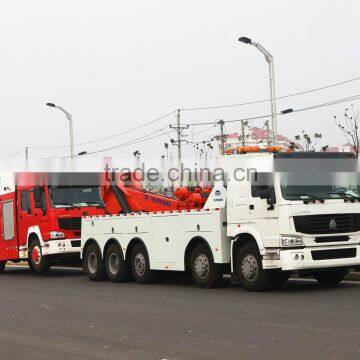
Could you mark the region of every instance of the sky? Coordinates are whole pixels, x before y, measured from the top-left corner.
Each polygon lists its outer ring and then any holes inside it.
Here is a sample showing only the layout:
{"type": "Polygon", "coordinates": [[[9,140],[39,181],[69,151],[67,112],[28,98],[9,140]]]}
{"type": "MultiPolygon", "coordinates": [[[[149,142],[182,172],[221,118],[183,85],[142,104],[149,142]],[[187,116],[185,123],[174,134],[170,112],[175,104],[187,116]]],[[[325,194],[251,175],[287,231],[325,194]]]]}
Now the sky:
{"type": "MultiPolygon", "coordinates": [[[[360,5],[359,0],[235,0],[187,0],[75,1],[12,0],[3,3],[0,15],[1,48],[0,69],[0,157],[6,157],[18,152],[15,157],[24,157],[24,146],[29,146],[29,157],[47,157],[68,156],[69,148],[50,148],[69,145],[68,121],[60,111],[44,106],[48,102],[53,102],[71,112],[74,122],[74,135],[76,144],[111,136],[111,139],[76,146],[76,153],[83,151],[92,152],[120,145],[124,146],[95,154],[100,157],[105,156],[124,157],[138,149],[143,156],[158,157],[164,153],[163,143],[175,137],[175,133],[165,134],[176,121],[174,114],[145,126],[141,126],[177,109],[240,103],[269,97],[268,70],[263,56],[256,48],[237,42],[238,36],[247,36],[259,42],[274,55],[277,95],[281,96],[355,78],[360,76],[360,28],[358,20],[360,5]],[[124,145],[142,137],[151,139],[128,146],[124,145]],[[119,136],[114,135],[129,130],[133,130],[119,136]]],[[[346,141],[334,124],[333,115],[342,115],[349,103],[278,117],[278,132],[292,138],[304,129],[309,133],[320,132],[324,135],[323,145],[342,144],[346,141]]],[[[254,105],[212,110],[182,111],[180,120],[184,123],[215,122],[222,118],[226,121],[267,114],[270,110],[268,102],[254,105]]],[[[360,80],[337,87],[277,101],[278,110],[289,108],[296,109],[360,94],[360,80]]],[[[191,127],[184,132],[188,141],[203,141],[220,132],[217,126],[191,127]]],[[[226,132],[239,131],[239,123],[230,123],[226,125],[226,132]]],[[[191,156],[194,150],[191,145],[184,145],[184,154],[191,156]]],[[[264,120],[257,120],[250,125],[262,127],[264,120]]],[[[171,145],[170,154],[176,153],[171,145]]],[[[360,107],[360,100],[353,104],[360,107]]]]}

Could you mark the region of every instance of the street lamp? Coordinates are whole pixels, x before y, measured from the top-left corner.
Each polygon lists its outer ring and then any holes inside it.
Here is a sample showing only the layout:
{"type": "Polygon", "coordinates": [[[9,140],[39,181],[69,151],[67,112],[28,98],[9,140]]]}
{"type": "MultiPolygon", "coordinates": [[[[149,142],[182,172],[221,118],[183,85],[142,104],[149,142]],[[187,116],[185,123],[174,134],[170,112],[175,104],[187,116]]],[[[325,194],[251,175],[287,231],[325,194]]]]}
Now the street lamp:
{"type": "Polygon", "coordinates": [[[71,159],[74,159],[74,151],[73,132],[73,126],[72,115],[63,108],[54,104],[55,103],[46,103],[47,106],[51,107],[56,108],[63,112],[66,116],[69,121],[70,139],[70,153],[71,159]]]}
{"type": "Polygon", "coordinates": [[[276,113],[275,90],[275,78],[274,69],[273,56],[260,44],[251,40],[250,38],[246,37],[240,37],[238,40],[243,43],[255,46],[256,48],[264,54],[267,64],[268,62],[269,70],[270,91],[271,113],[271,140],[276,146],[277,142],[277,134],[276,113]]]}

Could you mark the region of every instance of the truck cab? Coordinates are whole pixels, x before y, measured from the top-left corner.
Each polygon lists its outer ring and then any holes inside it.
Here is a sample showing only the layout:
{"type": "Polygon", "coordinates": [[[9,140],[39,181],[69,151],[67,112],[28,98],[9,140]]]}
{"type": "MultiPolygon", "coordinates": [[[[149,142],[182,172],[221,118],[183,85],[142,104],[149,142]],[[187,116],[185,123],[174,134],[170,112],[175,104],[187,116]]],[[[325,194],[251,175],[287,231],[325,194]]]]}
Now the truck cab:
{"type": "Polygon", "coordinates": [[[15,181],[2,187],[0,198],[1,214],[2,220],[0,226],[0,261],[3,263],[9,260],[17,261],[28,260],[30,268],[36,272],[43,272],[48,270],[54,261],[61,261],[70,257],[79,258],[81,230],[81,220],[83,216],[104,214],[105,210],[100,191],[100,186],[94,185],[63,185],[55,184],[51,185],[44,183],[40,185],[19,183],[15,181]]]}
{"type": "Polygon", "coordinates": [[[320,283],[331,285],[341,281],[349,269],[360,265],[360,195],[357,189],[357,160],[352,153],[292,153],[274,154],[264,153],[229,156],[224,162],[228,168],[227,197],[227,234],[232,240],[232,266],[235,277],[251,289],[266,287],[270,282],[287,278],[296,272],[313,275],[320,283]],[[235,178],[237,169],[240,165],[245,175],[241,181],[235,178]]]}

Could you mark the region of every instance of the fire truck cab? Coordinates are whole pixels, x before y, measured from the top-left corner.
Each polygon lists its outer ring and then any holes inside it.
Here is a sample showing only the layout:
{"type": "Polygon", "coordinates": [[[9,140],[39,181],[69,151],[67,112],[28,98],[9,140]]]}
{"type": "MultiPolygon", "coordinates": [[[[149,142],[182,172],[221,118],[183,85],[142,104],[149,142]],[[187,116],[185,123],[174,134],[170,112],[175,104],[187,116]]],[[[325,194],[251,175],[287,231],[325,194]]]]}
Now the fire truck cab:
{"type": "Polygon", "coordinates": [[[39,273],[47,271],[55,261],[71,257],[79,257],[80,250],[81,222],[81,216],[97,215],[104,214],[104,207],[100,192],[100,186],[90,185],[51,185],[46,181],[37,179],[36,181],[24,181],[22,175],[10,173],[0,173],[0,271],[4,270],[7,261],[19,262],[27,260],[31,269],[39,273]]]}

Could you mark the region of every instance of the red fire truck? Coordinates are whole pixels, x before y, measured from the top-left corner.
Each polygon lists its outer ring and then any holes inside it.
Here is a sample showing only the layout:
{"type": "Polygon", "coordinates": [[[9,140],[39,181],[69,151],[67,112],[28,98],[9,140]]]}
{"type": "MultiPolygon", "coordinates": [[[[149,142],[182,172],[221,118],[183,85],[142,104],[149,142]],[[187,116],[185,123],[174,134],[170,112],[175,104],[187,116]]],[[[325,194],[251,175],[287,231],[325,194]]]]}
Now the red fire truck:
{"type": "Polygon", "coordinates": [[[7,261],[19,262],[27,260],[32,271],[40,273],[46,272],[55,260],[63,260],[72,256],[79,258],[81,229],[81,217],[87,215],[100,215],[105,213],[104,205],[100,191],[100,186],[91,180],[89,185],[83,185],[84,181],[72,181],[68,174],[62,175],[26,174],[0,173],[0,271],[4,270],[7,261]],[[66,179],[62,183],[61,178],[66,179]]]}
{"type": "Polygon", "coordinates": [[[205,202],[210,189],[198,188],[180,188],[175,191],[175,198],[173,198],[143,190],[140,184],[130,176],[125,183],[119,173],[114,181],[106,180],[104,174],[88,173],[75,174],[65,173],[44,174],[24,173],[0,173],[0,272],[5,269],[7,261],[17,262],[28,261],[30,267],[34,272],[41,273],[48,271],[55,261],[62,261],[70,256],[80,261],[81,241],[81,217],[132,212],[167,211],[201,208],[205,202]]]}

